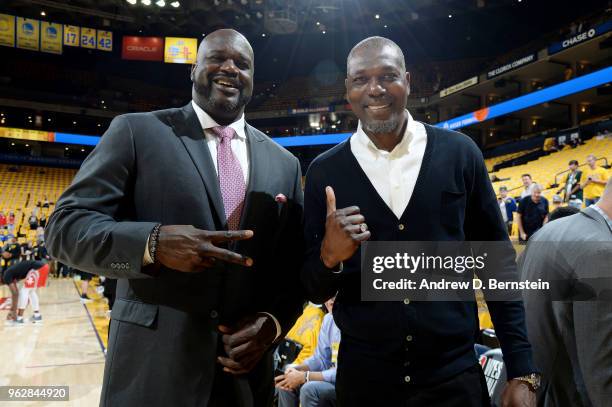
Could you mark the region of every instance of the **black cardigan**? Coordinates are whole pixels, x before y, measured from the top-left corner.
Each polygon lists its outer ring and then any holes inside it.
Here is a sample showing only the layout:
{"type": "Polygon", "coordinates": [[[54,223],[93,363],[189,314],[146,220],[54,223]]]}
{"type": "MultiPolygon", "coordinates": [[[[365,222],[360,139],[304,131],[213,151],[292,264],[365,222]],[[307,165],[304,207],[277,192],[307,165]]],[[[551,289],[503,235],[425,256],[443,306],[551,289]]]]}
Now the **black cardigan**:
{"type": "MultiPolygon", "coordinates": [[[[508,237],[480,150],[468,137],[460,133],[426,125],[427,143],[422,164],[410,202],[399,220],[380,197],[352,153],[349,139],[317,157],[310,166],[306,177],[305,196],[305,237],[308,251],[302,279],[310,300],[320,303],[338,292],[334,308],[334,318],[342,333],[338,374],[352,375],[350,371],[370,372],[369,382],[404,383],[404,376],[411,375],[410,385],[429,384],[443,381],[474,365],[476,361],[473,345],[479,330],[476,302],[412,302],[407,305],[402,302],[360,302],[360,250],[344,264],[343,272],[335,274],[324,266],[320,259],[320,246],[325,230],[326,208],[325,186],[334,187],[338,208],[358,205],[372,234],[370,240],[385,241],[503,241],[508,237]]],[[[526,335],[524,308],[521,301],[508,302],[492,302],[488,305],[502,348],[509,379],[533,372],[531,348],[526,335]]],[[[507,276],[517,273],[513,258],[497,271],[507,276]]]]}

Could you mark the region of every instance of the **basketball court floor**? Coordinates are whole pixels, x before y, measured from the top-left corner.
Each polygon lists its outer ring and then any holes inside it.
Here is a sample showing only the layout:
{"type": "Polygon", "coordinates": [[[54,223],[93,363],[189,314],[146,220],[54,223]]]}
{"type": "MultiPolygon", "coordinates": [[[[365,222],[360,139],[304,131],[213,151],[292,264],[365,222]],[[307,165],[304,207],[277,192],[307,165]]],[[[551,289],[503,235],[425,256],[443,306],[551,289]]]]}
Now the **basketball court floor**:
{"type": "MultiPolygon", "coordinates": [[[[51,278],[47,287],[39,289],[40,305],[43,322],[40,326],[27,321],[23,326],[15,326],[6,322],[7,310],[0,310],[0,386],[69,386],[69,402],[54,401],[6,402],[0,401],[0,405],[21,406],[85,406],[89,407],[98,405],[104,367],[108,320],[106,303],[90,283],[88,295],[95,300],[85,305],[80,300],[79,283],[69,279],[59,279],[51,278]]],[[[0,298],[10,296],[7,286],[0,286],[0,298]]],[[[25,315],[28,320],[31,316],[31,309],[27,309],[25,315]]]]}

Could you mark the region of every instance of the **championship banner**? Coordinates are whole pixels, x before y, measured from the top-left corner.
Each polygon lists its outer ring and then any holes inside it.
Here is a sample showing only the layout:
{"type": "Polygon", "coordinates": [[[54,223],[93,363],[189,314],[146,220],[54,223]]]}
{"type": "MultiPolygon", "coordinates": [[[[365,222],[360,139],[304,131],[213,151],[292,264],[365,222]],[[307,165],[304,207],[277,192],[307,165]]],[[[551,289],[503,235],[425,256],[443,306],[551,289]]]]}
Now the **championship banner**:
{"type": "Polygon", "coordinates": [[[101,30],[97,30],[97,49],[99,50],[111,52],[113,49],[113,33],[110,31],[101,30]]]}
{"type": "Polygon", "coordinates": [[[96,39],[96,29],[81,27],[81,47],[91,49],[96,49],[97,42],[96,39]]]}
{"type": "Polygon", "coordinates": [[[80,27],[76,26],[68,25],[64,25],[64,45],[69,46],[80,47],[80,27]]]}
{"type": "Polygon", "coordinates": [[[43,21],[41,24],[41,51],[51,53],[58,54],[62,54],[63,34],[63,26],[60,24],[49,22],[43,21]]]}
{"type": "Polygon", "coordinates": [[[468,79],[462,82],[449,87],[444,89],[440,91],[440,98],[442,98],[451,94],[467,88],[474,85],[478,83],[478,76],[474,76],[474,77],[468,79]]]}
{"type": "Polygon", "coordinates": [[[122,45],[122,59],[131,60],[156,61],[162,61],[164,58],[164,39],[160,37],[123,36],[122,45]]]}
{"type": "Polygon", "coordinates": [[[490,79],[528,64],[533,62],[537,60],[537,53],[534,53],[518,59],[510,63],[503,65],[492,70],[487,73],[487,79],[490,79]]]}
{"type": "Polygon", "coordinates": [[[53,132],[48,132],[37,130],[24,129],[16,128],[0,127],[0,138],[7,138],[16,139],[37,141],[50,142],[54,141],[55,137],[53,132]]]}
{"type": "Polygon", "coordinates": [[[4,46],[15,47],[15,16],[4,14],[0,14],[0,45],[4,46]]]}
{"type": "Polygon", "coordinates": [[[39,34],[40,22],[37,20],[17,17],[17,47],[19,48],[31,50],[35,51],[39,51],[39,34]]]}
{"type": "Polygon", "coordinates": [[[197,48],[197,38],[188,38],[166,37],[165,40],[164,62],[169,63],[194,64],[196,60],[197,48]]]}

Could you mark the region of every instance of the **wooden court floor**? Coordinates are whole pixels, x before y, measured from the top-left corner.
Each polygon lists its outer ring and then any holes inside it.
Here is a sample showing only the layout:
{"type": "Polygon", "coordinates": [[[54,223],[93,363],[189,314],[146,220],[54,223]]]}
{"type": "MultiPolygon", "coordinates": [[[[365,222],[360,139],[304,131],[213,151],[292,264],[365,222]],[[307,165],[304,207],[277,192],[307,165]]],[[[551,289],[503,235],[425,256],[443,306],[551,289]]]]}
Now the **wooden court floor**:
{"type": "MultiPolygon", "coordinates": [[[[6,402],[0,401],[0,406],[85,406],[89,407],[98,405],[102,382],[108,321],[106,313],[107,306],[90,282],[88,294],[94,301],[83,306],[79,298],[80,282],[75,282],[71,279],[59,279],[51,278],[47,287],[39,288],[40,306],[43,322],[40,326],[27,322],[22,326],[14,326],[6,324],[7,311],[0,311],[0,386],[53,386],[68,385],[70,397],[68,402],[6,402]]],[[[9,297],[7,286],[0,286],[0,297],[9,297]]],[[[24,316],[29,319],[32,312],[29,307],[24,316]]]]}

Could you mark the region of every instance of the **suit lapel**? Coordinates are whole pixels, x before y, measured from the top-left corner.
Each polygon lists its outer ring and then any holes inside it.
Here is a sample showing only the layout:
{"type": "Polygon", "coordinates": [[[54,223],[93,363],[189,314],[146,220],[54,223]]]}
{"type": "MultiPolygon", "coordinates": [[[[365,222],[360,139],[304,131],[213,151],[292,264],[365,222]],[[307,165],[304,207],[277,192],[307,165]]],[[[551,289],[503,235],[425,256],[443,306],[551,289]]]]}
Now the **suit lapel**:
{"type": "Polygon", "coordinates": [[[249,157],[249,180],[246,193],[244,206],[240,224],[240,229],[244,229],[248,222],[249,214],[252,208],[253,199],[255,191],[261,191],[265,190],[266,173],[268,175],[268,158],[265,150],[264,137],[259,134],[249,125],[245,123],[245,131],[247,139],[247,145],[249,157]]]}
{"type": "Polygon", "coordinates": [[[226,225],[225,213],[217,175],[209,149],[206,143],[204,134],[199,120],[190,102],[178,112],[172,119],[172,126],[176,135],[178,136],[189,154],[206,188],[209,197],[213,205],[218,218],[221,224],[226,225]]]}

